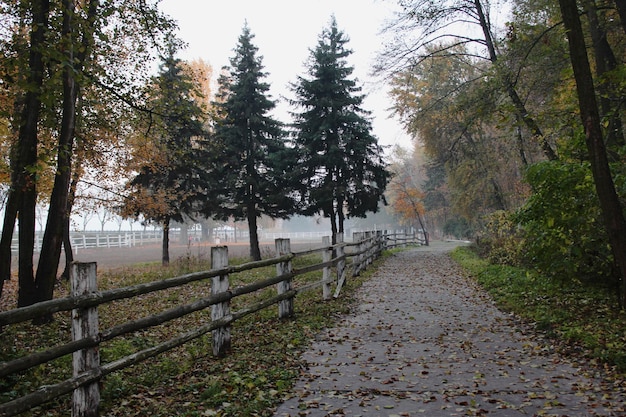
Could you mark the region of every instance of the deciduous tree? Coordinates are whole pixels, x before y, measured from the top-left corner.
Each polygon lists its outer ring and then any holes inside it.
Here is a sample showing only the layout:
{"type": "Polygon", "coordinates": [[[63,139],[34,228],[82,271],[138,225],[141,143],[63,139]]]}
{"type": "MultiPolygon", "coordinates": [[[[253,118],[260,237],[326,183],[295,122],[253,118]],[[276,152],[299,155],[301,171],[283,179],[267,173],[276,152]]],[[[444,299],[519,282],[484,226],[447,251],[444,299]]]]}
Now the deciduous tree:
{"type": "MultiPolygon", "coordinates": [[[[33,259],[35,228],[35,210],[37,195],[36,189],[38,126],[42,104],[46,60],[44,56],[46,49],[46,40],[49,32],[50,0],[34,0],[26,7],[27,15],[23,17],[23,22],[29,22],[31,28],[26,47],[21,51],[29,55],[26,69],[28,90],[24,87],[24,96],[18,98],[21,109],[19,112],[18,137],[11,154],[11,186],[5,207],[5,215],[0,243],[0,281],[10,279],[11,267],[11,243],[16,217],[19,222],[19,296],[18,305],[25,305],[34,302],[36,292],[33,267],[33,259]]],[[[23,38],[19,36],[16,38],[23,42],[23,38]]]]}
{"type": "Polygon", "coordinates": [[[445,168],[447,181],[450,186],[450,197],[454,212],[472,222],[494,209],[499,210],[512,206],[518,193],[517,185],[521,180],[521,163],[512,163],[519,154],[516,150],[518,144],[513,135],[505,135],[498,127],[499,117],[497,97],[485,82],[481,81],[485,68],[474,59],[470,58],[464,48],[440,45],[433,48],[442,51],[437,57],[425,59],[411,68],[398,73],[392,80],[393,109],[409,132],[422,142],[426,152],[435,163],[445,168]]]}
{"type": "MultiPolygon", "coordinates": [[[[100,12],[98,0],[93,0],[83,5],[84,10],[72,0],[63,0],[62,4],[61,53],[66,60],[62,70],[62,117],[57,146],[57,165],[55,178],[49,205],[47,220],[35,279],[36,295],[35,299],[25,301],[29,303],[52,299],[59,262],[65,227],[69,215],[68,208],[68,201],[76,127],[78,114],[77,101],[81,94],[81,81],[76,74],[82,74],[91,59],[98,22],[97,18],[100,12]],[[78,31],[76,21],[83,12],[82,33],[78,31]]],[[[44,321],[51,317],[43,317],[44,321]]]]}
{"type": "MultiPolygon", "coordinates": [[[[11,269],[10,245],[16,218],[19,223],[19,260],[18,273],[20,285],[18,304],[23,305],[50,298],[57,270],[61,242],[70,209],[69,187],[76,134],[81,128],[81,119],[98,107],[84,100],[84,93],[97,86],[104,94],[97,95],[101,109],[108,109],[100,116],[108,119],[118,105],[103,105],[103,101],[116,97],[112,102],[129,101],[137,82],[143,75],[154,46],[164,37],[171,38],[172,22],[157,11],[155,4],[141,0],[101,2],[97,0],[81,2],[62,0],[8,2],[0,11],[7,24],[0,33],[3,56],[12,57],[2,61],[2,83],[13,92],[14,111],[11,115],[18,133],[10,156],[12,176],[0,243],[0,281],[9,278],[11,269]],[[51,195],[40,198],[50,202],[44,247],[35,279],[33,267],[34,233],[34,209],[43,172],[56,171],[51,195]]],[[[82,140],[94,140],[84,135],[82,140]]]]}
{"type": "Polygon", "coordinates": [[[610,168],[601,125],[600,113],[596,96],[593,77],[587,53],[585,39],[581,24],[576,0],[559,0],[563,21],[567,32],[571,61],[576,83],[582,124],[584,128],[587,148],[596,191],[598,196],[604,222],[615,263],[619,269],[622,286],[622,305],[626,305],[626,223],[622,206],[616,191],[610,168]]]}
{"type": "Polygon", "coordinates": [[[501,59],[500,51],[490,17],[489,3],[479,0],[410,0],[397,2],[402,7],[397,19],[388,26],[387,31],[393,34],[396,41],[390,43],[380,56],[377,70],[381,73],[387,72],[394,73],[420,64],[423,60],[436,58],[440,56],[446,58],[452,50],[461,48],[468,57],[477,57],[490,63],[489,73],[483,76],[491,76],[496,84],[509,98],[512,110],[524,124],[534,139],[540,144],[547,159],[556,159],[557,155],[549,138],[545,136],[536,119],[528,109],[516,86],[515,74],[511,70],[501,59]],[[444,44],[444,48],[433,48],[432,44],[444,44]]]}
{"type": "Polygon", "coordinates": [[[421,167],[416,164],[409,158],[401,153],[395,152],[396,160],[390,165],[390,171],[394,174],[389,184],[388,191],[391,200],[390,204],[394,213],[400,217],[402,222],[416,226],[422,230],[426,239],[427,246],[429,242],[429,235],[424,221],[425,211],[425,207],[423,201],[425,194],[421,189],[420,172],[421,167]]]}

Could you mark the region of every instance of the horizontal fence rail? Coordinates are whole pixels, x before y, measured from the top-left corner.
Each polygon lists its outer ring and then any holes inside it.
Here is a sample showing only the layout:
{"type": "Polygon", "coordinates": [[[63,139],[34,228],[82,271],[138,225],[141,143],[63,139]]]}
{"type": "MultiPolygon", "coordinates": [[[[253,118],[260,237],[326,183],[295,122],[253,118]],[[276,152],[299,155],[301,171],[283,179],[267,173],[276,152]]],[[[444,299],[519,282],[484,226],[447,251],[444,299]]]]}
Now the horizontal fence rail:
{"type": "MultiPolygon", "coordinates": [[[[97,248],[109,248],[132,247],[154,244],[159,244],[162,240],[162,230],[155,230],[153,231],[110,232],[70,232],[70,239],[73,251],[77,253],[82,250],[97,248]]],[[[43,233],[37,233],[35,237],[35,244],[34,249],[37,254],[40,250],[43,237],[43,233]]],[[[13,236],[11,247],[12,253],[16,254],[18,250],[18,236],[13,236]]]]}
{"type": "Polygon", "coordinates": [[[230,347],[230,326],[241,318],[274,305],[278,305],[278,317],[287,318],[293,315],[294,297],[299,293],[322,286],[322,299],[327,300],[338,297],[348,277],[348,265],[356,277],[385,249],[412,244],[425,244],[424,239],[412,233],[376,231],[353,233],[353,242],[344,244],[342,236],[337,236],[338,244],[330,245],[330,237],[323,237],[322,247],[292,254],[289,239],[275,239],[275,258],[232,266],[228,265],[228,246],[211,247],[211,270],[192,273],[167,279],[104,291],[97,290],[96,263],[73,263],[71,270],[72,295],[0,313],[0,328],[48,315],[71,311],[72,325],[72,341],[62,345],[46,347],[32,354],[0,363],[0,378],[18,378],[21,372],[69,354],[73,357],[73,376],[61,382],[44,386],[24,396],[0,404],[0,416],[13,416],[64,395],[73,393],[72,416],[98,416],[100,380],[110,374],[136,364],[205,335],[211,332],[213,353],[218,356],[225,355],[230,347]],[[211,295],[106,329],[99,329],[98,306],[118,300],[128,299],[200,281],[211,281],[211,295]],[[211,307],[211,321],[201,326],[188,330],[171,339],[111,362],[101,365],[98,351],[100,344],[118,337],[159,325],[211,307]],[[230,276],[246,271],[276,265],[276,275],[244,286],[230,288],[230,276]],[[267,288],[275,288],[276,295],[231,312],[230,300],[267,288]],[[322,262],[299,269],[292,268],[294,258],[317,253],[322,255],[322,262]],[[297,287],[293,280],[296,276],[314,271],[323,271],[318,280],[297,287]]]}

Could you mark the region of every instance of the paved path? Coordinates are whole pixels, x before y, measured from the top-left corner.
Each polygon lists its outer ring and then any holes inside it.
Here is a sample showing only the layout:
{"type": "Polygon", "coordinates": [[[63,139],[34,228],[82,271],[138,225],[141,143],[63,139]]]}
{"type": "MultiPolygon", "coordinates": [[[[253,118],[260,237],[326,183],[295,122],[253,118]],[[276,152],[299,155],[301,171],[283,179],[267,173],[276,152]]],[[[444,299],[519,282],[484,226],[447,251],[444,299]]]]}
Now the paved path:
{"type": "Polygon", "coordinates": [[[336,327],[321,334],[304,357],[310,366],[295,387],[294,396],[278,408],[275,417],[326,416],[531,416],[535,415],[572,416],[626,416],[624,387],[606,382],[589,370],[582,369],[551,352],[530,334],[525,334],[510,317],[495,308],[489,298],[466,277],[444,251],[435,247],[417,249],[397,254],[388,260],[361,290],[362,303],[357,313],[346,318],[336,327]]]}

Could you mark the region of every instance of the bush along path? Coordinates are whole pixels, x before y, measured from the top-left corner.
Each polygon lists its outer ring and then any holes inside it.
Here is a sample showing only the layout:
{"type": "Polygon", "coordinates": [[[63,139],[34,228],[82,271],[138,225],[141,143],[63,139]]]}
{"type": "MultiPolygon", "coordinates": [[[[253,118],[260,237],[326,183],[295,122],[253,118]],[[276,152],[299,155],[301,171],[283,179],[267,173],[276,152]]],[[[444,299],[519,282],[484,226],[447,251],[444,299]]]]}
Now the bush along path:
{"type": "Polygon", "coordinates": [[[446,253],[449,248],[435,245],[398,253],[388,259],[360,290],[361,303],[357,311],[320,335],[303,357],[309,366],[294,388],[293,396],[277,409],[275,417],[328,416],[534,416],[626,416],[626,390],[623,381],[604,380],[599,370],[580,366],[555,353],[521,323],[495,308],[491,300],[446,253]]]}

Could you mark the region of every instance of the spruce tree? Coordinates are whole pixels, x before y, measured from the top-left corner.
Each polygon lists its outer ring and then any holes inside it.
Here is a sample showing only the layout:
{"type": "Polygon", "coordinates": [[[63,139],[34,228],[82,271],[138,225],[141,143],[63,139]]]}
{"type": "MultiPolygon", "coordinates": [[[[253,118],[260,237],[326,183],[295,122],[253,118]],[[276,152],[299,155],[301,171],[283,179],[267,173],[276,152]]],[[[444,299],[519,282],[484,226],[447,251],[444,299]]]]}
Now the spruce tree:
{"type": "Polygon", "coordinates": [[[384,202],[384,192],[390,175],[383,160],[383,152],[371,130],[370,113],[361,108],[364,98],[356,81],[350,78],[354,69],[346,62],[352,51],[345,47],[349,40],[342,31],[338,30],[336,21],[333,17],[328,28],[322,31],[315,49],[311,50],[307,79],[300,76],[291,88],[297,96],[293,103],[298,109],[294,114],[294,142],[299,155],[299,175],[304,214],[310,215],[320,212],[330,219],[333,243],[336,243],[336,235],[344,233],[344,221],[346,217],[365,217],[368,212],[377,212],[380,200],[384,202]]]}
{"type": "Polygon", "coordinates": [[[141,127],[146,130],[146,145],[137,147],[136,152],[149,154],[136,157],[138,174],[128,183],[131,193],[124,208],[125,214],[136,216],[142,215],[148,221],[159,223],[163,226],[162,264],[166,266],[169,262],[169,226],[172,221],[184,223],[184,215],[192,215],[199,211],[200,204],[205,200],[208,187],[207,172],[207,152],[203,147],[207,135],[204,128],[205,110],[193,99],[200,94],[188,74],[184,73],[180,60],[174,57],[172,49],[160,67],[160,72],[149,87],[151,91],[149,103],[152,110],[141,123],[141,127]]]}
{"type": "Polygon", "coordinates": [[[220,178],[225,204],[219,209],[219,216],[223,219],[247,220],[250,236],[250,257],[254,260],[260,260],[261,256],[258,239],[257,218],[264,215],[274,218],[287,218],[295,212],[295,198],[288,185],[291,167],[296,162],[292,151],[286,145],[286,134],[281,123],[271,117],[270,112],[275,106],[269,95],[269,84],[263,81],[267,74],[263,72],[262,57],[257,56],[258,48],[251,43],[254,37],[246,23],[239,38],[234,57],[230,61],[230,68],[220,77],[218,99],[215,105],[218,110],[218,121],[215,128],[215,138],[222,147],[222,174],[220,178]]]}

